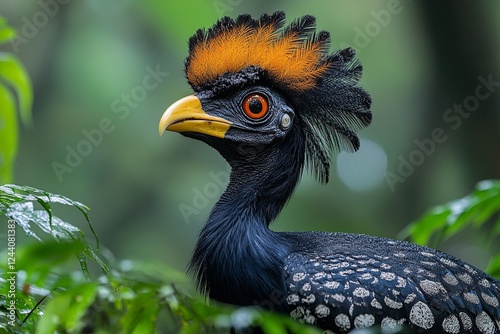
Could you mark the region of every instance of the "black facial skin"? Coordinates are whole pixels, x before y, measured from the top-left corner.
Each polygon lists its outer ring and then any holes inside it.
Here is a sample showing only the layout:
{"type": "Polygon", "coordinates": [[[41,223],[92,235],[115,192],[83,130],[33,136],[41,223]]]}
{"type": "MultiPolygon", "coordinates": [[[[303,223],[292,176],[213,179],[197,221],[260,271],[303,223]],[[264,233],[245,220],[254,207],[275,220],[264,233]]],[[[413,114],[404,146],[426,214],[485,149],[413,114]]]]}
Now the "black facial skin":
{"type": "MultiPolygon", "coordinates": [[[[294,110],[286,104],[284,98],[275,91],[271,92],[268,88],[261,86],[251,86],[244,89],[234,91],[231,95],[212,97],[210,93],[205,95],[202,91],[196,95],[201,101],[203,110],[210,115],[221,117],[233,123],[223,139],[226,146],[228,141],[243,144],[262,145],[266,145],[285,136],[292,127],[291,126],[284,130],[280,125],[281,119],[284,113],[289,115],[293,124],[295,116],[294,110]],[[261,94],[267,97],[269,110],[266,115],[259,119],[253,119],[246,115],[242,108],[243,101],[247,96],[256,93],[261,94]]],[[[202,135],[189,133],[188,136],[195,137],[211,144],[215,142],[206,135],[202,135]]]]}

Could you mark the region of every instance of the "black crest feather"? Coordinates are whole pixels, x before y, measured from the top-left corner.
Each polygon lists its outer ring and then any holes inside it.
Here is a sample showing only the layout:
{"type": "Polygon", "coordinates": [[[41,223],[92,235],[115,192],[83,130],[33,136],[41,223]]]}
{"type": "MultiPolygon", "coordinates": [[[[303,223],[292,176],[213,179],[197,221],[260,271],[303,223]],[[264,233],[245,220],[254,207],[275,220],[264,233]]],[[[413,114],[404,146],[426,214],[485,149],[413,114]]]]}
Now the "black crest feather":
{"type": "Polygon", "coordinates": [[[248,84],[270,84],[285,95],[293,106],[301,123],[305,139],[305,159],[306,165],[320,182],[327,182],[329,177],[330,159],[333,152],[342,150],[353,151],[359,149],[359,140],[355,132],[371,123],[370,95],[358,85],[362,70],[361,64],[355,57],[355,52],[351,47],[329,54],[330,42],[330,34],[325,31],[316,32],[316,19],[308,14],[284,26],[285,15],[282,11],[271,14],[264,14],[257,20],[246,14],[241,15],[234,19],[227,17],[222,18],[212,27],[207,30],[199,29],[189,41],[189,56],[186,62],[186,75],[194,91],[209,90],[214,94],[233,88],[240,88],[248,84]],[[238,53],[227,51],[236,44],[241,47],[238,53]],[[288,43],[285,49],[273,46],[288,43]],[[253,42],[256,35],[260,37],[259,42],[253,42]],[[302,55],[307,55],[307,61],[303,61],[302,55]],[[271,56],[274,63],[267,62],[271,56]],[[266,49],[256,50],[257,46],[266,49]],[[217,62],[213,57],[221,58],[217,62]]]}
{"type": "Polygon", "coordinates": [[[303,126],[306,143],[305,160],[307,166],[319,182],[327,183],[329,179],[330,159],[333,152],[346,151],[356,151],[359,147],[359,139],[356,132],[370,124],[372,119],[370,108],[371,104],[371,99],[368,93],[362,88],[358,84],[362,71],[361,63],[355,58],[355,52],[351,47],[331,54],[326,61],[330,64],[329,69],[323,77],[321,82],[313,89],[307,91],[293,98],[293,102],[297,109],[298,116],[303,122],[303,126]]]}

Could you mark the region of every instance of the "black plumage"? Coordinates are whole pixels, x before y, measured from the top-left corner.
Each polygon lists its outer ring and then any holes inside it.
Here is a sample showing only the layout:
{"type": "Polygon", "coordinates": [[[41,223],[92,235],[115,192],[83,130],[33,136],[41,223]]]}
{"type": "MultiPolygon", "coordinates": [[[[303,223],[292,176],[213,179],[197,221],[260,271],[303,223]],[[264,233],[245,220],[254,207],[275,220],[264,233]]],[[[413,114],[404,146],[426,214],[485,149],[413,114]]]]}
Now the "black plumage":
{"type": "Polygon", "coordinates": [[[316,33],[314,16],[305,16],[284,28],[284,13],[278,12],[255,20],[245,14],[235,19],[223,18],[208,30],[199,30],[189,41],[190,54],[186,62],[186,76],[196,95],[181,99],[166,110],[160,122],[160,132],[171,130],[205,142],[216,149],[229,163],[232,170],[228,187],[215,206],[201,232],[188,269],[195,276],[200,290],[214,300],[239,305],[257,305],[288,314],[301,321],[338,332],[379,324],[385,330],[404,325],[423,333],[495,333],[500,331],[500,283],[492,277],[452,256],[432,249],[405,242],[354,234],[315,232],[274,232],[268,228],[290,197],[306,165],[320,182],[328,182],[330,156],[335,150],[358,150],[359,142],[356,131],[371,123],[370,97],[358,84],[362,69],[351,48],[328,54],[329,34],[325,32],[316,33]]]}

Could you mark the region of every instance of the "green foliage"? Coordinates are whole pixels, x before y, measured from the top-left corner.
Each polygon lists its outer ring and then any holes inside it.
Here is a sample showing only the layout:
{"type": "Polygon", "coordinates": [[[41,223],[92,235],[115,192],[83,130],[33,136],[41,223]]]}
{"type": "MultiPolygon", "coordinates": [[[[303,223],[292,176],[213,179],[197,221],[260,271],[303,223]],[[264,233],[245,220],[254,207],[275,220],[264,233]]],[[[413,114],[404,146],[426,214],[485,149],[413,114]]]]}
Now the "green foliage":
{"type": "MultiPolygon", "coordinates": [[[[17,57],[9,53],[4,52],[0,52],[0,154],[0,184],[12,181],[13,175],[13,164],[17,149],[18,135],[18,130],[16,110],[17,109],[24,124],[30,124],[31,120],[32,92],[32,87],[30,79],[24,67],[17,57]],[[15,99],[13,92],[15,93],[15,99]]],[[[0,45],[11,41],[15,36],[15,31],[7,25],[4,19],[0,15],[0,45]]]]}
{"type": "MultiPolygon", "coordinates": [[[[405,237],[410,236],[414,242],[435,247],[444,240],[458,233],[468,227],[480,228],[484,228],[487,223],[493,222],[492,230],[488,237],[490,243],[499,237],[500,231],[500,180],[486,180],[477,184],[475,190],[469,195],[457,200],[431,208],[423,217],[409,225],[404,232],[405,237]]],[[[491,275],[500,278],[500,256],[497,256],[490,260],[487,271],[491,275]]]]}
{"type": "Polygon", "coordinates": [[[184,275],[158,263],[147,263],[123,261],[110,269],[97,255],[97,249],[90,245],[82,230],[54,215],[53,204],[69,205],[80,211],[93,231],[85,205],[63,196],[24,186],[6,185],[0,187],[0,214],[7,216],[10,223],[14,222],[33,242],[0,251],[0,330],[9,333],[37,333],[41,334],[58,332],[71,333],[93,332],[100,333],[160,333],[165,332],[194,333],[229,332],[230,328],[244,329],[250,326],[260,326],[265,333],[319,333],[316,329],[296,322],[288,317],[263,311],[254,307],[240,308],[224,305],[209,305],[203,297],[197,295],[193,297],[182,291],[187,290],[184,275]],[[102,270],[102,274],[96,278],[89,273],[88,258],[96,262],[102,270]],[[9,295],[10,282],[6,280],[11,277],[14,272],[16,290],[15,297],[9,295]],[[8,318],[11,300],[15,301],[15,319],[8,318]],[[15,268],[9,266],[8,258],[15,253],[15,268]],[[36,226],[49,238],[42,238],[33,230],[36,226]],[[74,267],[77,262],[81,265],[79,270],[74,267]]]}
{"type": "MultiPolygon", "coordinates": [[[[86,284],[91,279],[87,263],[89,258],[95,261],[105,274],[109,271],[108,267],[97,255],[97,249],[88,243],[83,232],[77,227],[64,221],[53,214],[53,204],[65,205],[74,207],[81,212],[92,230],[86,206],[69,198],[36,189],[31,187],[12,185],[0,186],[0,214],[7,216],[9,225],[17,225],[29,237],[39,242],[17,247],[17,240],[19,236],[15,234],[15,228],[8,228],[14,232],[9,235],[8,247],[0,253],[1,290],[0,305],[0,328],[15,333],[32,333],[37,325],[42,313],[38,304],[48,296],[57,295],[58,291],[71,289],[76,283],[86,284]],[[76,276],[66,268],[76,258],[81,268],[80,274],[76,276]],[[15,300],[15,319],[6,317],[10,312],[8,306],[15,300]],[[9,294],[11,283],[6,281],[7,277],[13,280],[16,288],[15,295],[9,294]],[[42,239],[35,231],[35,227],[45,233],[42,239]],[[35,205],[40,206],[41,210],[35,209],[35,205]]],[[[78,313],[72,317],[64,316],[72,326],[77,322],[78,313]]],[[[70,308],[65,308],[65,312],[83,312],[76,305],[70,308]]]]}
{"type": "MultiPolygon", "coordinates": [[[[13,270],[8,265],[9,248],[0,252],[0,290],[0,329],[7,333],[82,333],[86,332],[105,333],[210,333],[229,332],[231,327],[243,331],[251,327],[260,327],[264,333],[320,333],[317,329],[299,323],[286,316],[267,312],[255,307],[238,308],[226,305],[213,305],[197,294],[192,295],[191,290],[184,280],[184,275],[160,263],[122,261],[110,268],[97,256],[98,249],[92,247],[79,228],[64,221],[54,214],[53,204],[72,206],[81,212],[92,230],[86,206],[63,196],[24,186],[8,185],[0,187],[0,213],[16,224],[34,242],[16,246],[16,268],[15,319],[13,323],[8,316],[10,303],[8,273],[13,270]],[[89,257],[103,270],[101,275],[92,278],[86,262],[89,257]],[[48,238],[42,238],[33,230],[36,225],[48,238]],[[81,268],[77,270],[77,262],[81,268]]],[[[418,221],[409,226],[406,233],[419,243],[429,243],[437,233],[439,241],[450,237],[469,225],[480,227],[497,216],[500,209],[500,181],[482,181],[471,195],[432,209],[418,221]]],[[[489,273],[499,276],[500,261],[498,256],[491,261],[489,273]]],[[[497,219],[493,235],[497,235],[499,231],[497,219]]]]}
{"type": "Polygon", "coordinates": [[[91,230],[96,238],[98,240],[90,222],[87,212],[88,208],[84,205],[80,203],[63,196],[36,189],[31,187],[14,185],[5,185],[0,187],[0,214],[4,215],[15,222],[29,236],[41,241],[40,237],[34,232],[32,224],[36,225],[41,230],[59,242],[70,242],[83,245],[77,255],[84,273],[89,278],[87,257],[97,262],[104,271],[108,271],[107,266],[100,260],[92,246],[85,242],[84,233],[78,228],[53,215],[52,206],[54,203],[76,207],[82,213],[89,225],[91,230]],[[39,204],[44,210],[35,210],[34,202],[39,204]]]}

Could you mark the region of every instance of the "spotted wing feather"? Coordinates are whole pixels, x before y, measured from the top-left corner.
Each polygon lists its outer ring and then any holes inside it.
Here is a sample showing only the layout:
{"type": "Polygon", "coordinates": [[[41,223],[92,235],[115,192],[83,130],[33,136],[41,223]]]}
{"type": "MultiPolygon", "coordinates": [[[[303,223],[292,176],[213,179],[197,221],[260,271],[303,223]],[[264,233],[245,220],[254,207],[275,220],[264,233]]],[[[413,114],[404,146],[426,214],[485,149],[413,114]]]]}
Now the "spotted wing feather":
{"type": "Polygon", "coordinates": [[[285,261],[287,300],[291,316],[301,321],[339,332],[347,332],[355,328],[361,328],[379,324],[385,329],[408,326],[419,332],[432,333],[500,333],[500,283],[479,270],[455,258],[441,252],[409,243],[378,238],[337,233],[305,233],[296,238],[305,248],[310,248],[310,252],[293,253],[285,261]],[[307,242],[311,238],[318,238],[319,234],[330,241],[330,247],[315,249],[314,242],[307,242]]]}

